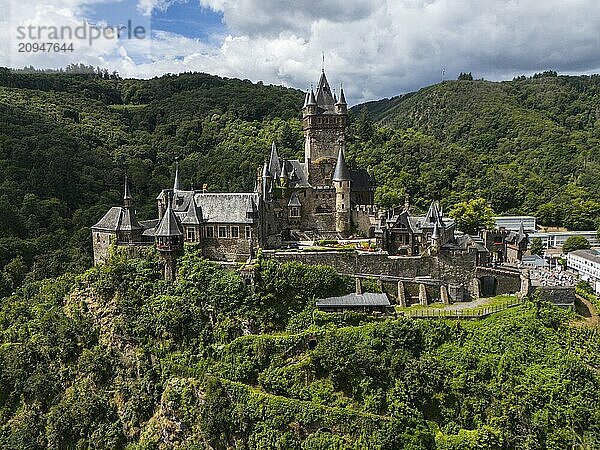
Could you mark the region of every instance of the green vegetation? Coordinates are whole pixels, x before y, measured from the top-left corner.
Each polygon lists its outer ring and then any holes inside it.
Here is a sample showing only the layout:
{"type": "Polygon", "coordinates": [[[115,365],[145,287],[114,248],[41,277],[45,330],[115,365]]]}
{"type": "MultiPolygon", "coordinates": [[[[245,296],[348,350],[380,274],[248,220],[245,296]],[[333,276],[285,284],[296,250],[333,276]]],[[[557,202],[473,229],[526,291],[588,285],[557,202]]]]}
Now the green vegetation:
{"type": "MultiPolygon", "coordinates": [[[[275,140],[283,157],[303,157],[300,113],[303,97],[301,91],[196,73],[164,76],[150,80],[123,79],[95,68],[74,66],[64,73],[18,72],[0,69],[0,256],[0,295],[10,295],[25,281],[35,281],[84,270],[92,264],[89,229],[109,207],[120,203],[123,175],[128,172],[139,218],[148,219],[156,215],[154,199],[159,190],[171,185],[174,159],[179,157],[182,186],[206,186],[213,191],[253,190],[255,171],[267,155],[271,140],[275,140]]],[[[351,115],[347,155],[352,164],[368,168],[377,178],[376,202],[384,207],[403,203],[407,192],[417,211],[426,209],[431,199],[440,199],[445,210],[477,198],[485,199],[495,213],[535,214],[541,224],[581,229],[600,229],[600,191],[599,138],[595,112],[600,93],[600,77],[568,77],[547,73],[528,79],[523,77],[510,82],[448,81],[402,97],[356,106],[351,115]]]]}
{"type": "Polygon", "coordinates": [[[29,283],[0,304],[0,447],[8,449],[36,448],[248,448],[319,449],[323,448],[426,449],[564,449],[574,441],[595,449],[600,443],[600,358],[597,351],[600,340],[597,330],[568,326],[572,314],[543,303],[528,303],[475,322],[408,319],[382,320],[355,313],[337,315],[313,311],[313,297],[351,291],[353,283],[325,267],[258,261],[255,292],[244,288],[240,276],[201,259],[191,248],[181,261],[180,282],[173,284],[163,283],[157,259],[129,260],[117,255],[106,265],[95,267],[82,275],[29,283]]]}
{"type": "Polygon", "coordinates": [[[493,212],[490,206],[486,200],[481,198],[471,200],[457,203],[450,212],[450,216],[455,219],[456,223],[457,229],[468,234],[476,234],[480,231],[494,226],[493,212]]]}
{"type": "MultiPolygon", "coordinates": [[[[155,194],[171,184],[173,160],[179,157],[182,186],[207,184],[210,190],[252,190],[256,168],[262,163],[274,138],[283,156],[301,156],[300,91],[198,74],[170,75],[150,80],[123,80],[106,73],[14,73],[0,69],[0,378],[0,449],[120,448],[137,449],[197,448],[284,449],[552,449],[600,447],[600,335],[596,328],[569,325],[572,314],[540,302],[528,302],[474,322],[373,318],[360,313],[329,314],[314,310],[314,299],[351,292],[355,283],[327,267],[257,260],[255,289],[244,288],[241,276],[206,261],[190,246],[180,262],[178,283],[162,282],[156,254],[140,261],[117,254],[107,264],[92,268],[89,228],[111,206],[120,203],[123,175],[128,172],[140,220],[155,216],[155,194]]],[[[600,77],[564,77],[548,73],[504,83],[465,80],[446,82],[403,97],[365,105],[352,120],[348,135],[348,160],[373,171],[378,181],[376,201],[384,206],[402,203],[407,192],[416,208],[425,209],[432,198],[441,200],[445,209],[464,202],[465,230],[485,225],[489,204],[496,213],[536,214],[542,224],[592,229],[600,228],[600,169],[596,107],[600,93],[600,77]]],[[[365,280],[364,289],[377,290],[376,281],[365,280]]]]}
{"type": "Polygon", "coordinates": [[[354,130],[355,141],[348,153],[358,163],[371,167],[379,182],[377,200],[382,204],[402,203],[406,190],[417,207],[426,208],[428,198],[440,199],[446,211],[456,203],[480,197],[486,199],[497,214],[534,214],[542,225],[566,227],[577,230],[597,230],[600,224],[600,129],[596,112],[600,94],[600,76],[560,76],[549,72],[530,78],[521,77],[509,82],[467,81],[448,81],[422,89],[418,92],[356,106],[352,111],[373,119],[374,134],[366,140],[354,130]]]}
{"type": "Polygon", "coordinates": [[[562,248],[564,253],[567,253],[572,251],[591,248],[589,241],[585,237],[581,236],[571,236],[566,239],[564,243],[562,248]]]}
{"type": "Polygon", "coordinates": [[[396,311],[404,314],[409,317],[482,317],[521,304],[520,299],[513,295],[499,295],[497,296],[478,300],[476,306],[469,302],[460,305],[460,308],[442,303],[437,302],[426,305],[415,304],[405,307],[395,306],[396,311]]]}
{"type": "Polygon", "coordinates": [[[531,245],[530,250],[532,255],[541,255],[544,251],[544,246],[542,240],[538,237],[534,237],[531,241],[531,245]]]}

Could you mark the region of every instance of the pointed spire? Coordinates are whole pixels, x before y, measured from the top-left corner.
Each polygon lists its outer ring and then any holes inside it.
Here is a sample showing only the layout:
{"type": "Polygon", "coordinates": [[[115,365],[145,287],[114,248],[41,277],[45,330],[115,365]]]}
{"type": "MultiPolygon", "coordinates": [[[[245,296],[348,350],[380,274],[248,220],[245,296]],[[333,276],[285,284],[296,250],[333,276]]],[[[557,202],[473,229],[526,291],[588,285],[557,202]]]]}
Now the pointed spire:
{"type": "Polygon", "coordinates": [[[439,241],[441,236],[437,221],[436,223],[435,221],[432,234],[432,239],[438,240],[439,241]]]}
{"type": "Polygon", "coordinates": [[[335,104],[337,104],[338,100],[336,94],[335,88],[334,87],[333,94],[333,99],[335,104]]]}
{"type": "Polygon", "coordinates": [[[340,149],[338,155],[333,177],[333,181],[346,181],[350,179],[350,174],[345,161],[345,157],[342,149],[340,149]]]}
{"type": "Polygon", "coordinates": [[[179,163],[180,162],[176,161],[176,167],[174,183],[173,188],[173,192],[178,191],[180,190],[179,173],[179,163]]]}
{"type": "Polygon", "coordinates": [[[314,91],[311,84],[311,88],[307,103],[305,104],[308,106],[318,105],[317,104],[317,103],[314,91]]]}
{"type": "Polygon", "coordinates": [[[431,203],[425,218],[425,223],[430,224],[432,224],[439,221],[440,217],[439,208],[437,203],[434,199],[431,203]]]}
{"type": "Polygon", "coordinates": [[[269,166],[267,161],[265,160],[262,173],[263,180],[266,178],[271,177],[270,173],[269,172],[269,166]]]}
{"type": "Polygon", "coordinates": [[[280,178],[288,178],[288,174],[286,164],[286,160],[283,160],[281,166],[281,171],[280,178]]]}
{"type": "Polygon", "coordinates": [[[326,73],[322,72],[318,84],[316,94],[316,102],[318,106],[328,111],[333,112],[334,108],[334,102],[331,90],[325,74],[326,73]]]}
{"type": "Polygon", "coordinates": [[[172,208],[172,200],[169,194],[167,204],[167,208],[163,216],[156,229],[155,234],[156,237],[170,237],[181,236],[182,232],[172,208]]]}
{"type": "Polygon", "coordinates": [[[281,171],[280,161],[278,155],[276,145],[274,140],[272,143],[270,158],[269,161],[269,171],[272,177],[278,178],[281,171]]]}
{"type": "Polygon", "coordinates": [[[185,216],[182,221],[183,224],[194,225],[199,225],[202,221],[202,210],[200,206],[198,206],[193,195],[192,197],[185,216]]]}
{"type": "Polygon", "coordinates": [[[123,202],[125,207],[131,207],[133,203],[133,201],[131,196],[129,184],[127,175],[125,175],[124,184],[124,191],[123,202]]]}
{"type": "Polygon", "coordinates": [[[309,94],[310,96],[308,89],[307,92],[306,91],[303,107],[304,109],[307,105],[309,100],[309,94]]]}
{"type": "Polygon", "coordinates": [[[521,242],[525,237],[524,225],[522,220],[521,219],[517,237],[517,243],[521,243],[521,242]]]}
{"type": "Polygon", "coordinates": [[[344,93],[342,84],[340,84],[340,96],[336,103],[338,105],[347,105],[344,93]]]}

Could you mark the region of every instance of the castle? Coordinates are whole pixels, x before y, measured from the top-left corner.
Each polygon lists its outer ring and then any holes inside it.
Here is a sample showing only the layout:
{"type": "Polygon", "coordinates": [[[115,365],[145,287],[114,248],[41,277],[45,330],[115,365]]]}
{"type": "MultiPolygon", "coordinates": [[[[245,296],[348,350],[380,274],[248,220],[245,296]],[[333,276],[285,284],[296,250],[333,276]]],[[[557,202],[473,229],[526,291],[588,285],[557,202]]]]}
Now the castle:
{"type": "Polygon", "coordinates": [[[174,260],[183,243],[198,243],[203,253],[209,259],[239,261],[251,258],[259,248],[280,248],[285,241],[318,238],[340,238],[352,235],[372,236],[376,220],[376,211],[374,205],[375,179],[363,168],[349,169],[345,157],[345,133],[348,122],[348,110],[343,88],[340,86],[339,99],[332,91],[324,71],[318,81],[316,93],[313,89],[306,93],[303,109],[304,161],[280,158],[274,142],[268,158],[262,167],[258,168],[255,192],[241,193],[218,193],[181,189],[177,169],[172,189],[163,189],[157,198],[158,219],[144,221],[137,220],[127,180],[125,182],[123,206],[111,208],[92,229],[94,262],[98,263],[106,259],[111,245],[127,248],[132,255],[141,247],[155,245],[165,262],[165,279],[172,279],[175,274],[174,260]]]}
{"type": "MultiPolygon", "coordinates": [[[[323,70],[318,81],[316,93],[312,88],[306,94],[302,112],[304,139],[304,161],[281,158],[274,142],[263,166],[256,170],[256,186],[254,192],[238,193],[215,193],[202,190],[186,190],[181,188],[177,168],[172,189],[163,189],[157,197],[157,220],[137,221],[127,177],[125,181],[123,205],[112,208],[91,228],[95,265],[108,257],[111,246],[116,245],[135,257],[142,248],[155,246],[164,263],[164,279],[173,280],[176,275],[175,262],[185,243],[197,244],[206,258],[224,261],[245,261],[254,257],[258,249],[278,249],[292,242],[321,238],[336,239],[357,236],[376,238],[377,246],[389,255],[408,257],[446,255],[452,257],[469,253],[475,256],[472,262],[479,266],[490,262],[492,239],[484,241],[468,235],[455,235],[455,222],[445,216],[437,201],[432,201],[425,216],[413,216],[409,204],[386,211],[378,211],[374,204],[375,179],[363,168],[348,168],[345,157],[345,134],[348,123],[348,110],[343,88],[339,92],[339,98],[333,93],[323,70]]],[[[514,252],[522,252],[527,241],[520,235],[514,237],[514,252]]]]}

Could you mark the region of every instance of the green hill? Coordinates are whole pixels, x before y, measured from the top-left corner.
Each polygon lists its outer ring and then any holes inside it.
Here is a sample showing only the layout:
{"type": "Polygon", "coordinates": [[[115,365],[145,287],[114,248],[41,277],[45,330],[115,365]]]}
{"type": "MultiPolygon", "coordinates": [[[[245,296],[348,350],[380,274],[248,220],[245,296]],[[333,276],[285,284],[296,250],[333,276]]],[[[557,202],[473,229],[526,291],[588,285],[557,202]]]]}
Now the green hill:
{"type": "Polygon", "coordinates": [[[599,330],[571,324],[572,314],[542,303],[529,303],[475,322],[399,318],[384,321],[356,313],[330,314],[314,311],[314,297],[350,291],[353,283],[326,267],[259,261],[256,290],[246,290],[239,275],[202,260],[191,247],[180,263],[180,279],[175,285],[160,281],[160,268],[156,255],[140,261],[118,257],[77,277],[69,276],[30,284],[0,303],[0,447],[4,449],[78,448],[179,449],[205,448],[286,449],[415,449],[471,450],[546,449],[561,450],[575,443],[585,449],[600,446],[600,387],[599,330]]]}
{"type": "MultiPolygon", "coordinates": [[[[359,159],[369,147],[387,147],[375,165],[392,164],[397,172],[415,184],[403,183],[413,196],[419,197],[419,191],[435,182],[435,188],[428,191],[450,204],[475,196],[487,198],[498,213],[536,214],[542,224],[566,226],[577,229],[597,229],[600,210],[600,164],[599,138],[600,76],[569,77],[546,73],[529,78],[522,78],[507,82],[469,81],[449,81],[425,88],[415,93],[355,106],[352,111],[367,120],[361,112],[364,108],[379,126],[391,129],[371,137],[355,154],[359,159]],[[414,135],[422,142],[413,150],[405,149],[403,143],[393,143],[394,139],[414,141],[414,135]]],[[[401,187],[385,180],[391,191],[401,191],[401,187]]]]}
{"type": "MultiPolygon", "coordinates": [[[[116,77],[63,73],[15,73],[5,69],[0,70],[0,289],[0,296],[13,292],[24,280],[33,281],[57,276],[67,271],[81,272],[91,264],[89,229],[110,206],[120,203],[123,175],[128,172],[139,217],[147,220],[155,215],[155,195],[171,183],[175,158],[179,158],[182,184],[186,187],[207,184],[210,190],[234,191],[254,189],[255,169],[263,162],[273,139],[284,156],[301,156],[303,147],[300,114],[303,96],[301,91],[196,73],[169,75],[149,80],[120,79],[116,77]]],[[[600,77],[565,77],[548,73],[532,78],[499,83],[480,81],[444,82],[401,97],[355,106],[348,132],[348,159],[351,164],[369,168],[377,178],[376,202],[384,207],[403,203],[407,192],[416,208],[426,208],[432,198],[441,200],[446,211],[459,202],[481,196],[488,200],[496,213],[535,214],[542,224],[566,226],[576,230],[600,228],[600,163],[597,119],[600,77]]]]}
{"type": "Polygon", "coordinates": [[[91,265],[91,246],[89,229],[111,205],[120,204],[124,173],[129,173],[138,216],[145,220],[156,215],[154,198],[160,190],[171,185],[175,158],[179,158],[182,183],[184,187],[208,185],[210,190],[253,190],[256,169],[267,155],[272,140],[276,140],[283,154],[295,154],[302,149],[299,115],[303,94],[295,90],[196,73],[166,76],[150,80],[105,79],[94,75],[39,73],[15,73],[2,68],[0,75],[0,223],[0,295],[10,294],[26,278],[31,281],[57,276],[67,271],[80,271],[91,265]]]}

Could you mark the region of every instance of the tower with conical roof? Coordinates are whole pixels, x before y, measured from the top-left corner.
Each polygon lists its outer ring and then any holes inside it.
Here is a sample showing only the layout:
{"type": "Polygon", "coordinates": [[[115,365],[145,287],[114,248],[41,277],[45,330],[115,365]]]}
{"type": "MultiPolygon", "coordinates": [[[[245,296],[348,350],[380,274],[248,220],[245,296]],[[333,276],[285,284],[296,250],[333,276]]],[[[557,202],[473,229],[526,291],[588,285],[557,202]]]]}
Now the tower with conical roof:
{"type": "Polygon", "coordinates": [[[343,89],[340,90],[340,99],[335,100],[327,78],[323,70],[317,85],[316,93],[312,90],[307,94],[303,110],[303,126],[305,141],[305,162],[309,181],[313,186],[326,185],[331,185],[332,176],[338,154],[345,149],[345,134],[348,118],[347,107],[343,89]]]}
{"type": "Polygon", "coordinates": [[[155,231],[155,237],[156,247],[163,262],[164,266],[164,279],[167,281],[173,281],[176,277],[176,259],[177,255],[182,248],[183,240],[183,233],[176,216],[172,208],[172,196],[169,195],[167,201],[167,207],[155,231]]]}
{"type": "Polygon", "coordinates": [[[144,229],[137,219],[133,201],[127,176],[125,175],[123,197],[123,206],[117,206],[110,208],[100,220],[95,225],[91,227],[93,244],[94,259],[94,263],[97,264],[107,259],[109,255],[111,246],[114,244],[118,246],[126,247],[131,254],[135,253],[135,249],[138,245],[142,244],[143,238],[142,234],[144,229]]]}
{"type": "Polygon", "coordinates": [[[351,203],[350,200],[351,196],[350,185],[350,173],[347,167],[343,150],[339,149],[338,155],[333,175],[332,180],[336,193],[336,208],[335,217],[336,231],[346,236],[350,231],[350,226],[351,214],[350,207],[351,203]]]}

